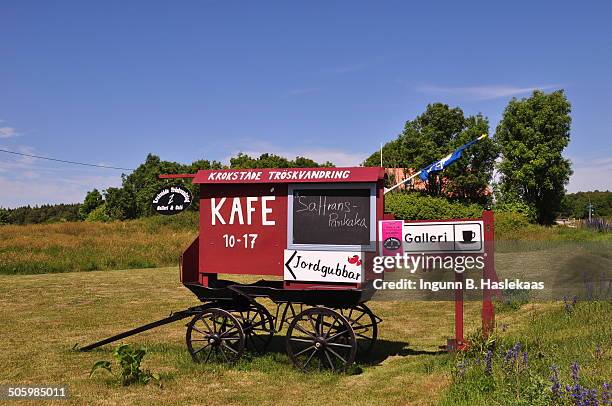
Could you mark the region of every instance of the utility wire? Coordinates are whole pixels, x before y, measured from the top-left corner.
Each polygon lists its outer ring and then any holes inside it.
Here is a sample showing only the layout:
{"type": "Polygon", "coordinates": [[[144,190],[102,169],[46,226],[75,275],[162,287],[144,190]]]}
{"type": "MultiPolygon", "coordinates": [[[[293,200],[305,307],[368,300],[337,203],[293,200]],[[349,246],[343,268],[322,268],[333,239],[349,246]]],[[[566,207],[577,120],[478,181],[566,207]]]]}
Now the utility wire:
{"type": "Polygon", "coordinates": [[[40,156],[29,154],[22,153],[1,149],[0,148],[0,152],[3,152],[16,155],[35,158],[53,161],[64,163],[79,165],[86,166],[103,168],[121,170],[133,171],[136,169],[130,168],[126,168],[109,166],[94,164],[64,160],[47,157],[40,156]]]}

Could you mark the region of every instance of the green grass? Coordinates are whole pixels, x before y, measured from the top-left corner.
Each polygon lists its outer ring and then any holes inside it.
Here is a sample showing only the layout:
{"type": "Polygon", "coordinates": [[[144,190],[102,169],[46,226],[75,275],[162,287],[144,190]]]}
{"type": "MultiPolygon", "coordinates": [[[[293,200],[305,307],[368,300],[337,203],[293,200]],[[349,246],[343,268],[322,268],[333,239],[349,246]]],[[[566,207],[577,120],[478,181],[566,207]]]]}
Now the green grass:
{"type": "MultiPolygon", "coordinates": [[[[135,346],[144,345],[148,349],[142,367],[162,376],[162,388],[152,385],[123,387],[107,374],[97,373],[90,379],[88,375],[94,361],[112,358],[113,346],[102,347],[88,353],[82,353],[71,350],[75,343],[85,344],[165,316],[172,310],[180,310],[197,303],[195,297],[179,283],[177,268],[158,268],[140,270],[12,276],[0,276],[0,324],[4,326],[3,337],[4,346],[0,354],[0,384],[19,383],[68,384],[72,398],[67,404],[124,404],[128,402],[178,404],[236,405],[249,404],[344,404],[348,405],[379,404],[381,400],[393,405],[406,404],[435,404],[450,382],[449,368],[451,356],[439,352],[438,347],[452,334],[453,304],[449,302],[372,302],[374,312],[385,320],[380,327],[380,342],[371,358],[360,363],[356,374],[302,373],[294,369],[285,353],[282,334],[275,339],[267,355],[247,358],[234,367],[193,364],[186,350],[184,321],[164,326],[124,340],[135,346]]],[[[479,321],[477,302],[466,306],[468,325],[475,329],[479,321]]]]}
{"type": "Polygon", "coordinates": [[[0,274],[32,274],[138,268],[169,266],[177,264],[179,256],[197,235],[198,213],[188,212],[169,218],[160,216],[131,221],[107,223],[71,222],[37,225],[11,226],[0,226],[0,274]]]}
{"type": "MultiPolygon", "coordinates": [[[[113,345],[85,353],[72,351],[73,344],[85,344],[165,316],[172,310],[179,310],[196,304],[196,298],[179,283],[177,269],[173,267],[124,271],[82,272],[57,274],[0,276],[0,323],[3,327],[3,349],[0,353],[0,384],[67,384],[72,398],[65,404],[195,404],[218,405],[274,404],[297,405],[332,404],[354,405],[517,404],[507,393],[517,389],[483,391],[482,372],[474,365],[470,376],[460,379],[453,372],[461,357],[440,352],[438,346],[453,334],[453,302],[370,302],[371,309],[384,320],[379,329],[379,342],[372,357],[361,359],[352,374],[302,373],[294,369],[285,353],[282,334],[275,338],[267,355],[247,357],[233,367],[194,364],[186,351],[184,321],[167,325],[124,340],[124,342],[148,348],[142,367],[161,375],[162,388],[152,384],[123,387],[108,374],[98,373],[89,379],[88,374],[95,361],[112,358],[113,345]]],[[[555,363],[561,369],[564,381],[568,380],[568,365],[575,360],[581,364],[585,385],[595,386],[611,375],[612,334],[608,323],[612,309],[610,302],[579,303],[571,314],[566,314],[562,303],[528,303],[516,309],[511,308],[497,315],[498,326],[504,325],[506,332],[499,330],[495,377],[501,379],[500,364],[506,347],[520,340],[528,349],[539,376],[546,378],[548,364],[555,363]],[[601,343],[604,352],[600,360],[595,357],[594,348],[601,343]],[[541,352],[543,356],[539,362],[536,355],[541,352]]],[[[479,324],[480,302],[466,302],[466,331],[475,331],[479,324]]]]}
{"type": "Polygon", "coordinates": [[[612,376],[612,326],[609,319],[612,314],[612,302],[580,302],[566,309],[563,303],[526,305],[517,310],[505,312],[502,317],[508,333],[499,333],[490,347],[492,351],[491,374],[485,372],[485,350],[468,352],[465,356],[457,356],[453,383],[440,404],[446,405],[530,405],[573,404],[565,393],[565,385],[575,385],[571,373],[571,364],[575,362],[580,366],[579,382],[583,387],[597,390],[600,401],[604,382],[610,383],[612,376]],[[557,368],[563,396],[559,399],[553,397],[551,389],[552,366],[557,368]],[[516,362],[508,361],[507,356],[509,350],[519,342],[521,346],[516,362]],[[528,353],[526,363],[523,354],[528,353]]]}

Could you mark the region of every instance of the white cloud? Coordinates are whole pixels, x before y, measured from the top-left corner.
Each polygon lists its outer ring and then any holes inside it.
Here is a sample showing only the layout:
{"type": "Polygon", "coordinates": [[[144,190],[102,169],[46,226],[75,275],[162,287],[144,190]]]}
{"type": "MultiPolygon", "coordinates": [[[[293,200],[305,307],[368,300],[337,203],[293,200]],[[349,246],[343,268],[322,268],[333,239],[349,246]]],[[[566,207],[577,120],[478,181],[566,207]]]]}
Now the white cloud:
{"type": "Polygon", "coordinates": [[[560,85],[545,85],[522,87],[503,85],[460,86],[450,86],[422,85],[417,87],[418,91],[429,94],[448,95],[453,95],[478,100],[484,100],[508,97],[531,93],[535,90],[547,90],[560,87],[560,85]]]}
{"type": "Polygon", "coordinates": [[[12,127],[0,127],[0,139],[14,138],[15,137],[19,136],[19,133],[12,127]]]}
{"type": "Polygon", "coordinates": [[[76,175],[64,177],[50,177],[36,171],[28,171],[17,178],[5,172],[0,176],[0,188],[3,192],[0,198],[0,207],[8,207],[12,208],[27,205],[35,205],[65,203],[75,203],[82,202],[87,192],[94,188],[101,190],[113,186],[121,186],[121,176],[87,175],[76,175]]]}
{"type": "Polygon", "coordinates": [[[605,190],[612,190],[612,157],[602,157],[604,158],[584,159],[575,159],[572,167],[574,172],[567,187],[568,192],[572,193],[580,191],[605,190]]]}
{"type": "MultiPolygon", "coordinates": [[[[122,185],[120,173],[99,168],[79,167],[60,164],[48,163],[34,158],[4,155],[0,155],[0,197],[0,207],[15,207],[27,205],[33,205],[82,202],[87,192],[94,188],[101,190],[109,187],[122,185]]],[[[35,153],[34,148],[23,145],[11,148],[16,151],[26,153],[35,153]]]]}
{"type": "MultiPolygon", "coordinates": [[[[329,148],[317,148],[299,147],[287,148],[271,144],[267,142],[249,139],[245,139],[240,143],[244,144],[244,148],[235,149],[231,156],[232,157],[241,152],[252,157],[258,157],[262,154],[267,153],[278,155],[289,159],[293,159],[298,156],[309,158],[321,164],[329,161],[340,167],[353,166],[357,166],[363,162],[371,153],[366,153],[329,148]]],[[[230,157],[226,157],[225,161],[228,162],[230,157]]]]}

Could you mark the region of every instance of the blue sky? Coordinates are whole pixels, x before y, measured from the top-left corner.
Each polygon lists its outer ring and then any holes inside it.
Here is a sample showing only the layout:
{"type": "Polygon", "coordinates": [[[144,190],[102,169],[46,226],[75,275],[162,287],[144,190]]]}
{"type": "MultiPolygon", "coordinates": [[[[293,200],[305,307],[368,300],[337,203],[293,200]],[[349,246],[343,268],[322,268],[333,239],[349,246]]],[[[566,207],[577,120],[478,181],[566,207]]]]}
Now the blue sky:
{"type": "MultiPolygon", "coordinates": [[[[382,143],[395,138],[406,122],[422,112],[428,103],[439,101],[463,108],[467,114],[484,113],[491,121],[492,133],[510,97],[525,97],[534,89],[565,89],[573,107],[572,141],[565,154],[573,161],[575,173],[568,190],[612,189],[612,31],[610,2],[414,2],[391,1],[265,2],[198,1],[190,2],[119,1],[91,2],[0,1],[0,148],[52,157],[133,168],[151,151],[167,160],[187,162],[202,158],[224,161],[239,151],[254,154],[272,152],[293,158],[298,154],[343,165],[358,164],[382,143]]],[[[0,153],[0,206],[81,201],[87,190],[120,184],[120,171],[69,166],[27,158],[17,158],[0,153]]]]}

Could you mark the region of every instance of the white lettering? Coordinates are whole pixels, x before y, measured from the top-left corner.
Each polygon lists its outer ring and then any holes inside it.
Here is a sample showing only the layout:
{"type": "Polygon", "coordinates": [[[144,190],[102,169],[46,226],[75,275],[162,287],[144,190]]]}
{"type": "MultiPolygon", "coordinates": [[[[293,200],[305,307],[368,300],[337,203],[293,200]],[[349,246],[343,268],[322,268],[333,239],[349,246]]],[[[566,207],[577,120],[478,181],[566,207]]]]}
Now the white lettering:
{"type": "Polygon", "coordinates": [[[275,221],[273,220],[268,220],[267,215],[268,213],[272,213],[272,208],[268,208],[267,205],[267,201],[273,201],[275,200],[275,196],[263,196],[262,199],[262,225],[266,226],[269,225],[275,225],[275,221]]]}
{"type": "Polygon", "coordinates": [[[253,202],[255,202],[258,200],[257,197],[247,197],[246,200],[247,222],[248,226],[252,224],[252,213],[254,213],[256,209],[253,206],[253,202]]]}
{"type": "Polygon", "coordinates": [[[223,218],[220,213],[220,210],[224,203],[225,203],[226,199],[225,197],[224,197],[220,200],[218,205],[215,204],[215,198],[211,198],[211,222],[213,226],[216,225],[216,218],[218,219],[221,224],[226,224],[223,218]]]}
{"type": "Polygon", "coordinates": [[[233,201],[232,206],[232,210],[230,215],[229,222],[230,224],[234,224],[234,220],[236,213],[238,216],[238,223],[240,224],[244,224],[244,219],[243,219],[241,203],[239,198],[234,198],[233,201]]]}

